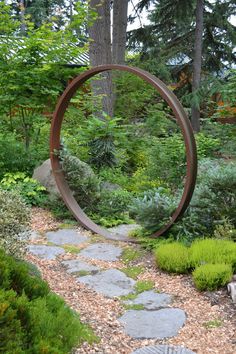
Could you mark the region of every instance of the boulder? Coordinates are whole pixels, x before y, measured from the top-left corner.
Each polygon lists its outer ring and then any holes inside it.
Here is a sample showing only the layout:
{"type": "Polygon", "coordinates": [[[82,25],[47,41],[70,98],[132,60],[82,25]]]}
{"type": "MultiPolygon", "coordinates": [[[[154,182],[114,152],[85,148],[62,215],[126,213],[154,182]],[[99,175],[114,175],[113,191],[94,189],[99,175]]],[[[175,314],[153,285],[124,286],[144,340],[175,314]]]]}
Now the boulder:
{"type": "Polygon", "coordinates": [[[42,185],[46,188],[49,193],[53,195],[58,196],[60,195],[60,193],[57,187],[53,174],[51,166],[51,162],[49,158],[48,160],[44,161],[41,165],[34,170],[33,177],[35,179],[42,185]]]}

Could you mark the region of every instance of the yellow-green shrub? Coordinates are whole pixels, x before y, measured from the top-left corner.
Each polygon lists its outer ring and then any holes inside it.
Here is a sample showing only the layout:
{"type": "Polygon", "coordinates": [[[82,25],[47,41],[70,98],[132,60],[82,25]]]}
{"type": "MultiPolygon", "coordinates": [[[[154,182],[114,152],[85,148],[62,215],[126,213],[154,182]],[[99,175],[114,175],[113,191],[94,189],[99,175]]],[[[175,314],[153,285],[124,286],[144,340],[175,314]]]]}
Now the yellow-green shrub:
{"type": "Polygon", "coordinates": [[[187,247],[182,244],[178,242],[173,242],[175,243],[161,245],[155,252],[155,255],[157,266],[163,270],[170,272],[177,273],[187,273],[190,269],[189,253],[189,249],[187,247]]]}
{"type": "Polygon", "coordinates": [[[236,270],[236,243],[227,240],[206,239],[202,240],[198,240],[194,242],[191,246],[190,251],[190,259],[192,267],[194,268],[203,264],[209,263],[213,264],[220,263],[230,264],[233,268],[233,270],[236,270]]]}
{"type": "Polygon", "coordinates": [[[228,264],[205,264],[196,268],[194,272],[193,273],[193,278],[195,285],[197,289],[202,291],[205,290],[211,290],[209,291],[215,290],[220,287],[225,285],[228,281],[229,282],[232,276],[232,267],[228,264]]]}

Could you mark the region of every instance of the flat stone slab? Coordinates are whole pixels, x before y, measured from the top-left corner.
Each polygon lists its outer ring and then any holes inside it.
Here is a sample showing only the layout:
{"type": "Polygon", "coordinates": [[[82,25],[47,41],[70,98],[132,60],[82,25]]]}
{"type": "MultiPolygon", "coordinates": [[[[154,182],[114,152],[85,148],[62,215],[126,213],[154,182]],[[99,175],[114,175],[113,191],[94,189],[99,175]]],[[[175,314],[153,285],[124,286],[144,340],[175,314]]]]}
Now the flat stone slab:
{"type": "Polygon", "coordinates": [[[103,260],[104,261],[117,261],[121,255],[123,251],[121,248],[114,246],[110,244],[102,243],[97,243],[91,245],[84,249],[80,252],[80,255],[93,259],[103,260]]]}
{"type": "Polygon", "coordinates": [[[115,297],[126,295],[134,291],[134,286],[136,282],[132,279],[128,277],[122,272],[118,270],[114,269],[103,271],[95,275],[90,275],[82,277],[77,278],[78,281],[84,283],[97,292],[102,294],[105,296],[110,298],[115,297]]]}
{"type": "Polygon", "coordinates": [[[147,339],[151,338],[160,339],[172,337],[178,334],[178,332],[184,324],[186,320],[186,316],[184,311],[180,309],[174,308],[165,308],[167,309],[156,310],[158,311],[136,310],[129,310],[125,312],[123,316],[121,316],[119,320],[124,326],[125,333],[133,338],[140,339],[147,339]]]}
{"type": "Polygon", "coordinates": [[[120,241],[132,241],[132,239],[129,235],[130,232],[138,228],[140,228],[140,225],[134,224],[124,224],[111,228],[107,229],[110,231],[110,235],[109,239],[120,241]]]}
{"type": "Polygon", "coordinates": [[[196,353],[186,348],[180,346],[162,345],[159,345],[155,346],[150,346],[141,348],[134,351],[130,354],[196,354],[196,353]]]}
{"type": "Polygon", "coordinates": [[[80,271],[88,272],[93,274],[97,273],[100,269],[97,267],[89,264],[83,261],[74,259],[76,260],[72,260],[64,261],[61,263],[67,268],[67,272],[74,274],[72,273],[82,272],[80,271]]]}
{"type": "Polygon", "coordinates": [[[40,245],[29,245],[28,248],[29,252],[43,259],[50,260],[56,259],[56,257],[65,253],[64,249],[59,247],[54,246],[40,245]]]}
{"type": "Polygon", "coordinates": [[[154,310],[158,309],[162,307],[165,307],[171,303],[172,299],[170,295],[164,293],[160,294],[152,290],[148,291],[145,291],[137,296],[136,298],[132,300],[124,301],[124,303],[129,305],[138,304],[143,305],[145,309],[150,310],[154,310]]]}
{"type": "Polygon", "coordinates": [[[31,230],[29,235],[29,239],[32,241],[39,239],[42,237],[39,232],[32,230],[31,230]]]}
{"type": "Polygon", "coordinates": [[[57,245],[78,245],[87,241],[88,241],[88,237],[85,236],[78,233],[76,230],[72,229],[60,229],[62,230],[48,232],[47,231],[46,236],[49,242],[51,242],[57,245]]]}

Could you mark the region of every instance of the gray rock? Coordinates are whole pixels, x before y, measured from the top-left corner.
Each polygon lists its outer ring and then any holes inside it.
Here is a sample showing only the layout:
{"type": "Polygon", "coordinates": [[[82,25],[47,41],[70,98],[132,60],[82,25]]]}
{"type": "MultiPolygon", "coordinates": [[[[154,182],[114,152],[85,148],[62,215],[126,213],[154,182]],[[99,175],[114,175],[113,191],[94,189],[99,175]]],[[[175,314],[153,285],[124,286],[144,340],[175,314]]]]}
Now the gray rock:
{"type": "Polygon", "coordinates": [[[150,310],[155,310],[162,307],[165,307],[171,303],[171,296],[167,294],[161,293],[163,294],[159,294],[152,290],[150,291],[145,291],[137,296],[134,300],[125,301],[123,302],[129,305],[138,304],[139,304],[143,305],[145,309],[150,310]]]}
{"type": "Polygon", "coordinates": [[[110,269],[94,275],[85,276],[81,278],[77,278],[78,281],[83,283],[87,285],[99,293],[110,298],[115,297],[126,295],[134,291],[134,286],[136,282],[132,279],[127,277],[124,273],[118,270],[114,269],[110,269]]]}
{"type": "Polygon", "coordinates": [[[125,333],[133,338],[140,339],[148,339],[150,338],[161,339],[175,336],[183,325],[184,325],[186,318],[185,312],[183,310],[175,308],[168,308],[155,311],[139,310],[127,310],[124,314],[119,320],[124,326],[125,333]]]}
{"type": "Polygon", "coordinates": [[[39,232],[32,230],[31,229],[29,236],[29,240],[33,241],[41,238],[41,236],[39,232]]]}
{"type": "Polygon", "coordinates": [[[64,249],[60,248],[61,247],[42,245],[29,245],[28,248],[29,252],[43,259],[50,260],[56,259],[57,256],[65,253],[64,249]]]}
{"type": "Polygon", "coordinates": [[[124,224],[111,228],[109,228],[110,234],[109,239],[120,241],[126,241],[131,242],[132,240],[130,236],[129,235],[130,232],[138,228],[140,228],[140,226],[136,224],[124,224]]]}
{"type": "Polygon", "coordinates": [[[197,354],[192,351],[186,348],[180,346],[162,345],[159,345],[155,346],[150,346],[141,348],[134,351],[130,354],[197,354]]]}
{"type": "Polygon", "coordinates": [[[122,249],[113,245],[104,243],[96,243],[98,244],[93,244],[84,249],[80,252],[80,255],[90,258],[95,259],[106,261],[117,261],[121,255],[122,253],[122,249]]]}
{"type": "Polygon", "coordinates": [[[49,232],[46,233],[46,236],[49,242],[51,242],[57,245],[66,245],[64,244],[73,245],[78,245],[82,243],[87,241],[88,239],[86,236],[79,234],[76,230],[72,229],[61,229],[61,230],[49,232]]]}
{"type": "Polygon", "coordinates": [[[44,161],[41,165],[34,170],[33,177],[35,179],[42,185],[46,188],[49,193],[55,195],[55,196],[59,196],[60,194],[55,181],[51,166],[51,162],[49,158],[48,160],[44,161]]]}
{"type": "Polygon", "coordinates": [[[100,269],[97,267],[89,264],[80,260],[76,260],[70,260],[62,262],[63,265],[67,268],[67,272],[70,273],[76,273],[82,271],[94,273],[98,272],[100,269]]]}

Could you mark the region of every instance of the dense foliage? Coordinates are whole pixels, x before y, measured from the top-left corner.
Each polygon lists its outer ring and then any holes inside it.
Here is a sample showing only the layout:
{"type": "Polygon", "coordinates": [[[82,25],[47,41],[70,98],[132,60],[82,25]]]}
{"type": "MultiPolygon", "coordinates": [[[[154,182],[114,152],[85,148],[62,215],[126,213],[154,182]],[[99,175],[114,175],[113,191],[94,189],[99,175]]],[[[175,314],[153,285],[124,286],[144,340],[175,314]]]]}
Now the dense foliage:
{"type": "Polygon", "coordinates": [[[33,274],[27,263],[21,261],[17,261],[13,258],[5,255],[0,249],[0,321],[1,325],[0,338],[0,352],[5,354],[18,353],[52,353],[59,354],[68,353],[72,348],[80,343],[84,340],[90,341],[95,339],[90,330],[80,322],[78,314],[71,310],[59,296],[50,292],[47,283],[42,280],[33,274]]]}
{"type": "Polygon", "coordinates": [[[20,257],[24,254],[26,247],[26,243],[28,239],[28,227],[30,219],[30,211],[22,200],[20,196],[15,192],[5,191],[0,189],[0,248],[2,248],[8,253],[12,255],[20,257]]]}

